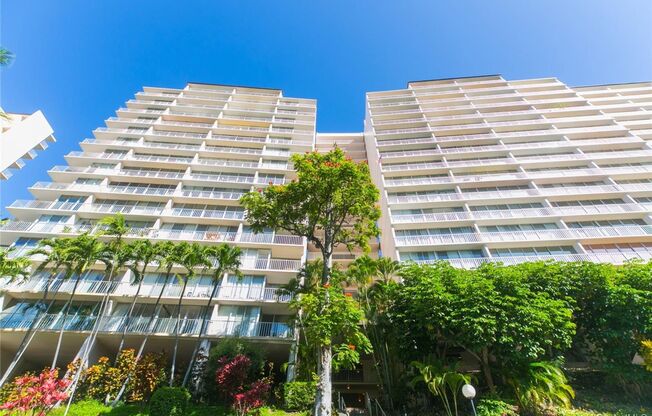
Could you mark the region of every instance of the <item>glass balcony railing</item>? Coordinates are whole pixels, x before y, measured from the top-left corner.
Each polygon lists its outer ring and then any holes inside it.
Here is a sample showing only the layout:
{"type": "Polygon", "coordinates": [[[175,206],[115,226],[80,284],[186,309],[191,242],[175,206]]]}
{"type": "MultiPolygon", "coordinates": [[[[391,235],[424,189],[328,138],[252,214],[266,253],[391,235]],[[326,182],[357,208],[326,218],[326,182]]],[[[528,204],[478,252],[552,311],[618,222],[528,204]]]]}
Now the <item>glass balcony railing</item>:
{"type": "MultiPolygon", "coordinates": [[[[103,333],[122,333],[126,325],[128,333],[137,334],[155,334],[168,336],[177,333],[183,336],[198,336],[201,329],[202,320],[197,318],[189,319],[164,318],[134,317],[128,320],[125,316],[102,317],[99,323],[99,331],[103,333]]],[[[206,336],[213,337],[279,338],[284,339],[292,339],[293,329],[287,324],[279,322],[260,322],[253,320],[214,319],[208,321],[204,332],[206,336]]],[[[46,314],[28,317],[22,314],[1,313],[0,318],[0,330],[27,330],[36,319],[37,321],[36,327],[43,331],[56,331],[62,328],[66,331],[83,332],[92,331],[98,317],[91,315],[70,315],[64,318],[64,314],[46,314]]]]}

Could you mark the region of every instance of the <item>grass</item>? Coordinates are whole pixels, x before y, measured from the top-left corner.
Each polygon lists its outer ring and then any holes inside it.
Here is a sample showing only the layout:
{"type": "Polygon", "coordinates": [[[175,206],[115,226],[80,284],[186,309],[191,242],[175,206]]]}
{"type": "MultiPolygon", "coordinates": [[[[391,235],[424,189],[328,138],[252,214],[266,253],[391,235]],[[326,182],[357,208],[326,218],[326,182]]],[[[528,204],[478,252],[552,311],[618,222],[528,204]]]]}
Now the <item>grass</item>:
{"type": "MultiPolygon", "coordinates": [[[[70,416],[148,416],[148,411],[145,406],[131,405],[125,405],[112,408],[105,406],[99,402],[90,400],[77,402],[72,405],[68,414],[70,416]]],[[[234,416],[235,414],[231,410],[219,406],[197,405],[190,405],[183,416],[234,416]]],[[[267,407],[260,409],[260,416],[307,416],[307,413],[291,413],[267,407]]],[[[52,411],[49,416],[63,416],[65,409],[65,405],[52,411]]]]}

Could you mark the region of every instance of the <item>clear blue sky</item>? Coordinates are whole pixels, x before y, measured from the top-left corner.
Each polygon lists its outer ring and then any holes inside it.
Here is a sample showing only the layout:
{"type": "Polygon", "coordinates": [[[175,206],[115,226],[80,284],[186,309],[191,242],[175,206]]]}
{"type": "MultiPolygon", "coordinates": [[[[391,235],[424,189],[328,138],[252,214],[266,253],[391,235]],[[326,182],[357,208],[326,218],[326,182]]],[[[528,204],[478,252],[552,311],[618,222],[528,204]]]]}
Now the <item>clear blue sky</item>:
{"type": "Polygon", "coordinates": [[[652,0],[477,1],[279,1],[122,1],[82,0],[38,1],[2,0],[0,44],[16,53],[15,63],[1,70],[1,105],[8,111],[28,113],[41,108],[54,128],[58,142],[0,186],[2,208],[16,199],[31,199],[26,188],[38,180],[48,180],[46,169],[56,164],[64,164],[63,155],[78,148],[78,144],[144,85],[181,87],[188,81],[250,85],[282,88],[286,95],[318,99],[318,131],[354,131],[362,129],[365,91],[403,88],[408,80],[500,73],[510,79],[554,76],[571,85],[652,80],[652,0]]]}

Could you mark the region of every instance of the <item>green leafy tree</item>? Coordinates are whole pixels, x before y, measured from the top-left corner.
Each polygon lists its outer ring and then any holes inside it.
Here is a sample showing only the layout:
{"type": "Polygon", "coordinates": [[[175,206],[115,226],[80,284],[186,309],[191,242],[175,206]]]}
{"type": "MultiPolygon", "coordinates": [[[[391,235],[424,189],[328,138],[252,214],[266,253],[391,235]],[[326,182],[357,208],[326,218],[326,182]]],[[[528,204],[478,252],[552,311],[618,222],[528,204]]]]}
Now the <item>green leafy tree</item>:
{"type": "MultiPolygon", "coordinates": [[[[332,255],[337,246],[344,245],[350,249],[358,247],[368,250],[368,240],[380,234],[376,222],[381,215],[377,205],[379,192],[372,182],[368,165],[354,162],[338,147],[325,154],[313,152],[302,155],[293,155],[292,160],[298,179],[284,185],[271,185],[264,189],[248,193],[240,199],[247,212],[246,218],[255,232],[262,232],[265,228],[280,229],[305,238],[320,251],[322,260],[321,285],[329,285],[332,277],[332,255]]],[[[332,340],[319,337],[312,339],[318,341],[319,361],[316,405],[314,412],[316,416],[330,415],[332,406],[331,390],[332,340]]],[[[319,291],[324,300],[313,302],[325,311],[330,307],[329,291],[319,291]]]]}
{"type": "Polygon", "coordinates": [[[495,389],[492,366],[500,370],[524,363],[536,361],[569,348],[574,332],[571,311],[565,302],[552,298],[546,293],[529,290],[516,269],[491,264],[476,270],[455,269],[447,263],[442,262],[431,266],[409,265],[401,272],[404,282],[399,288],[391,308],[391,322],[395,335],[404,341],[399,346],[401,355],[415,359],[422,359],[432,353],[441,360],[445,360],[452,349],[461,349],[476,360],[481,368],[487,385],[491,390],[495,389]]]}

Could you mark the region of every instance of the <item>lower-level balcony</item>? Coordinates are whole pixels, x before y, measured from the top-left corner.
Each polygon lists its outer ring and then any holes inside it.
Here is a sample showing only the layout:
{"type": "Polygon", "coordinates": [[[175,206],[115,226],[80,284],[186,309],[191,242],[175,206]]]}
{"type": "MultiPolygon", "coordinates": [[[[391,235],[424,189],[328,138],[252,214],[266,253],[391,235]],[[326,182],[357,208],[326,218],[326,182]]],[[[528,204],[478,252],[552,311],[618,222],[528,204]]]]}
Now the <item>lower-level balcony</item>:
{"type": "Polygon", "coordinates": [[[592,239],[604,239],[624,237],[647,237],[652,236],[652,225],[633,225],[631,226],[613,226],[559,229],[550,229],[519,231],[443,234],[407,236],[396,236],[396,245],[400,247],[438,245],[475,243],[489,243],[531,241],[581,240],[592,239]]]}
{"type": "Polygon", "coordinates": [[[586,253],[552,255],[546,256],[542,255],[536,256],[509,256],[461,258],[434,260],[414,260],[414,262],[421,264],[431,264],[443,261],[449,262],[454,267],[470,269],[478,267],[485,263],[491,262],[498,263],[502,263],[506,265],[512,265],[526,262],[549,261],[556,261],[571,262],[584,261],[598,263],[622,264],[628,261],[635,260],[648,261],[652,259],[652,252],[647,253],[633,253],[629,255],[624,254],[586,253]]]}
{"type": "MultiPolygon", "coordinates": [[[[127,334],[152,334],[162,336],[172,336],[176,334],[185,337],[195,337],[199,335],[202,324],[202,319],[155,318],[153,320],[149,317],[134,317],[129,320],[124,316],[102,317],[99,323],[99,332],[121,334],[127,327],[127,334]]],[[[234,337],[292,339],[293,330],[288,324],[280,322],[262,322],[249,320],[215,319],[207,321],[204,333],[206,337],[234,337]]],[[[64,320],[63,314],[45,314],[38,317],[27,317],[16,314],[0,314],[0,330],[26,330],[30,328],[36,319],[36,328],[41,331],[59,331],[63,327],[64,331],[83,332],[90,332],[96,323],[97,316],[85,316],[79,315],[69,316],[64,320]]]]}

